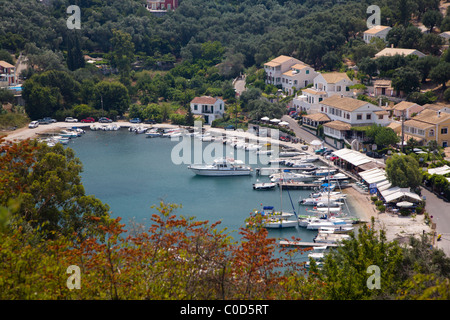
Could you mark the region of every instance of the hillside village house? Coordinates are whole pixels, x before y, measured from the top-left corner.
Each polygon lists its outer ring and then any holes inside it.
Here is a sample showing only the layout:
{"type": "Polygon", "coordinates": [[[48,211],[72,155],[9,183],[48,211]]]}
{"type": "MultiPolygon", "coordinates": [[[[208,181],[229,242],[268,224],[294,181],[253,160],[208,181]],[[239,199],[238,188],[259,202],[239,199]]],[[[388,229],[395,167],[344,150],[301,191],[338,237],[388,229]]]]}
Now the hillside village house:
{"type": "Polygon", "coordinates": [[[195,97],[190,103],[191,110],[194,115],[199,115],[203,116],[206,124],[210,125],[215,119],[222,118],[224,113],[225,109],[224,101],[221,99],[209,96],[204,96],[200,97],[195,97]]]}
{"type": "Polygon", "coordinates": [[[376,54],[375,53],[375,58],[377,58],[383,56],[390,56],[401,55],[405,56],[414,55],[418,56],[420,58],[425,57],[426,55],[418,50],[414,49],[393,48],[392,48],[385,48],[376,54]]]}
{"type": "Polygon", "coordinates": [[[325,98],[337,95],[346,97],[353,96],[353,92],[350,88],[354,83],[345,72],[331,72],[329,73],[318,73],[313,82],[313,87],[302,90],[302,95],[294,98],[292,102],[293,106],[300,111],[305,111],[309,113],[315,113],[319,112],[320,104],[325,98]]]}
{"type": "Polygon", "coordinates": [[[437,112],[439,111],[441,112],[450,113],[450,105],[448,104],[436,103],[434,104],[427,104],[423,105],[424,110],[425,109],[429,109],[433,110],[437,112]]]}
{"type": "Polygon", "coordinates": [[[450,114],[429,109],[426,109],[411,119],[404,122],[404,137],[406,141],[412,138],[425,145],[432,140],[436,140],[439,146],[446,147],[449,145],[450,139],[450,114]]]}
{"type": "Polygon", "coordinates": [[[395,104],[392,108],[393,114],[391,114],[395,117],[399,117],[400,118],[404,113],[405,119],[409,119],[415,114],[417,114],[423,110],[424,110],[424,107],[415,103],[406,101],[402,101],[399,103],[395,104]]]}
{"type": "Polygon", "coordinates": [[[293,65],[293,66],[287,71],[282,74],[282,90],[288,94],[288,95],[292,95],[294,92],[294,87],[296,91],[297,90],[303,88],[312,83],[314,79],[318,74],[312,67],[303,63],[293,65]]]}
{"type": "Polygon", "coordinates": [[[17,84],[16,74],[15,70],[15,66],[12,65],[5,61],[0,61],[0,87],[6,87],[17,84]]]}
{"type": "Polygon", "coordinates": [[[283,74],[291,70],[292,66],[300,64],[301,66],[305,64],[299,60],[288,56],[282,55],[264,64],[264,69],[266,74],[266,78],[265,80],[266,84],[272,84],[276,86],[278,85],[282,85],[283,74]]]}
{"type": "Polygon", "coordinates": [[[178,0],[146,0],[146,8],[151,12],[158,13],[162,13],[162,14],[168,11],[169,10],[175,10],[178,6],[178,0]]]}
{"type": "Polygon", "coordinates": [[[378,96],[382,96],[393,97],[397,96],[397,92],[392,86],[392,82],[393,81],[384,79],[374,80],[374,95],[378,97],[378,96]]]}
{"type": "Polygon", "coordinates": [[[388,26],[384,26],[378,25],[366,30],[363,34],[363,38],[365,42],[365,43],[369,44],[373,37],[374,38],[379,38],[385,41],[386,41],[386,37],[388,33],[392,28],[388,26]]]}
{"type": "Polygon", "coordinates": [[[376,124],[386,126],[390,123],[389,113],[381,107],[375,105],[368,102],[348,97],[344,97],[337,95],[333,96],[323,100],[320,104],[320,112],[325,114],[332,120],[323,125],[324,129],[325,141],[338,148],[343,148],[345,144],[354,139],[361,139],[362,137],[356,132],[351,131],[351,128],[357,126],[366,126],[376,124]]]}

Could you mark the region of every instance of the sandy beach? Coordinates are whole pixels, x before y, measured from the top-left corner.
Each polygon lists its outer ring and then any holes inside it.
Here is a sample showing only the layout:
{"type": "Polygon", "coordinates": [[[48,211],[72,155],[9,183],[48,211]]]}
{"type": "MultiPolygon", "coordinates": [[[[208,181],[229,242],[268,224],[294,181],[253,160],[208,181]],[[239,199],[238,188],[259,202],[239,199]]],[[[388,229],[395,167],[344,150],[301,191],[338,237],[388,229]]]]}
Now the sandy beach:
{"type": "Polygon", "coordinates": [[[411,236],[419,237],[424,232],[428,234],[432,233],[430,226],[425,223],[424,215],[409,216],[405,217],[392,213],[381,213],[377,211],[375,206],[371,200],[369,194],[364,194],[352,187],[350,187],[342,190],[347,194],[347,198],[350,206],[354,208],[358,216],[362,221],[366,221],[371,224],[372,216],[375,220],[375,230],[384,230],[388,241],[397,240],[401,242],[407,241],[407,239],[411,236]]]}

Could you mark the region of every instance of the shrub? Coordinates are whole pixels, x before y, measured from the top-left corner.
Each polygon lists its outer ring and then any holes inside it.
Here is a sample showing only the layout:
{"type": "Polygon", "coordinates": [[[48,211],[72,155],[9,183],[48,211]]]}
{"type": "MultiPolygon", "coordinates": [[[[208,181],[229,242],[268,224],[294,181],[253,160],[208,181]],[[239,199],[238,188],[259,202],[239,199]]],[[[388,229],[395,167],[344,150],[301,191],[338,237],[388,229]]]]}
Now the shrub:
{"type": "Polygon", "coordinates": [[[383,205],[383,201],[381,200],[377,200],[374,202],[377,207],[383,205]]]}
{"type": "Polygon", "coordinates": [[[378,207],[377,205],[377,210],[381,212],[385,212],[386,207],[383,205],[379,205],[378,207]]]}
{"type": "Polygon", "coordinates": [[[371,196],[371,201],[374,202],[378,200],[378,197],[376,196],[371,196]]]}

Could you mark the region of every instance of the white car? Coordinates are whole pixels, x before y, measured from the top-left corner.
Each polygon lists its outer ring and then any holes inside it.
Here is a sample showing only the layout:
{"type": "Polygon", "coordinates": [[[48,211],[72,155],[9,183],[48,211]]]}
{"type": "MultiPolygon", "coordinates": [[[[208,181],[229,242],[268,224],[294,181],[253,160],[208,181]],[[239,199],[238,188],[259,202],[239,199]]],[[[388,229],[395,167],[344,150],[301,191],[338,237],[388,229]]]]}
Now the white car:
{"type": "Polygon", "coordinates": [[[78,122],[78,119],[77,119],[70,117],[66,117],[65,120],[65,122],[78,122]]]}
{"type": "Polygon", "coordinates": [[[35,128],[39,126],[39,122],[37,121],[32,121],[29,125],[28,127],[31,128],[35,128]]]}

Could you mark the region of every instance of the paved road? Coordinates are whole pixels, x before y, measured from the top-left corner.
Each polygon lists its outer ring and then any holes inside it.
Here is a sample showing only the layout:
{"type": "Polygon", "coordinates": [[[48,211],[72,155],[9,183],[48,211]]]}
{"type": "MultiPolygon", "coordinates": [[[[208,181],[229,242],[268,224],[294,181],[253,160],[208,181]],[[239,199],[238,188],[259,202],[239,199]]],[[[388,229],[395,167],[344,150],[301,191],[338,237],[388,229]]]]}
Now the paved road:
{"type": "Polygon", "coordinates": [[[450,215],[449,204],[436,196],[436,195],[427,190],[422,187],[422,195],[426,197],[426,209],[429,214],[433,217],[432,220],[436,225],[436,233],[442,235],[440,241],[436,241],[436,247],[441,248],[445,252],[447,256],[450,256],[450,215]]]}
{"type": "Polygon", "coordinates": [[[246,89],[245,87],[246,81],[245,83],[245,78],[240,78],[240,79],[235,81],[234,85],[236,93],[240,96],[246,89]]]}
{"type": "Polygon", "coordinates": [[[282,120],[287,122],[289,123],[289,127],[296,135],[296,137],[304,140],[309,143],[314,140],[319,140],[316,136],[302,128],[301,127],[296,120],[287,115],[282,116],[282,120]]]}

